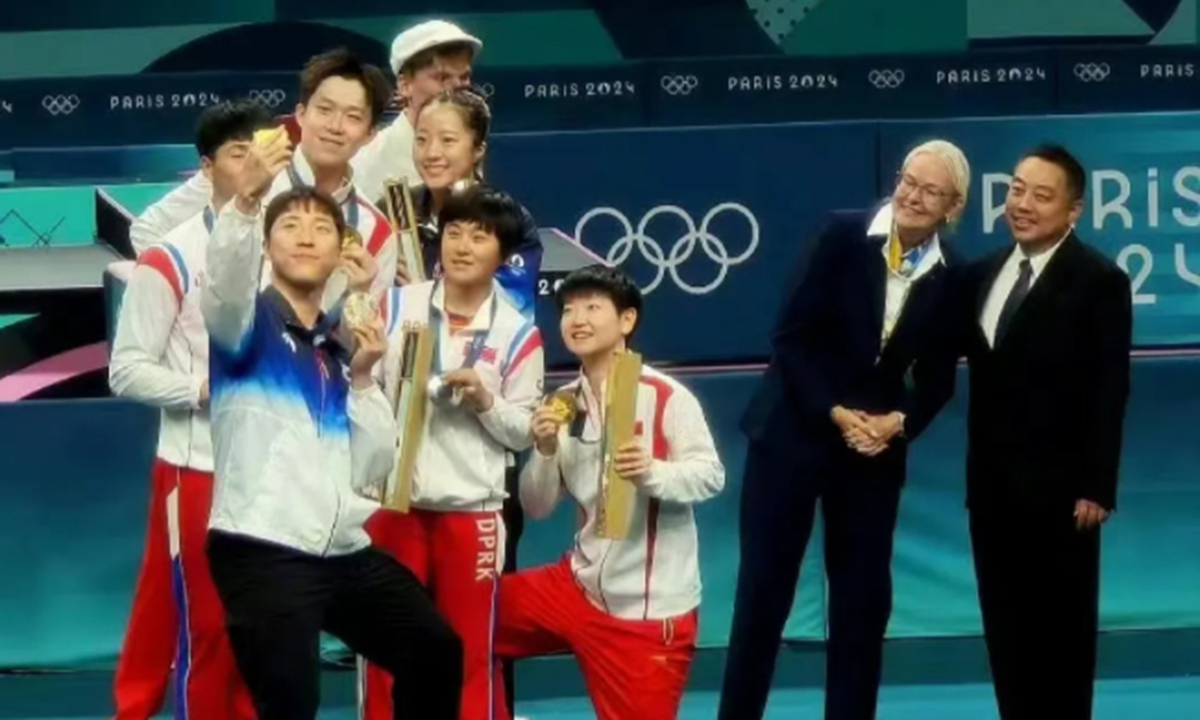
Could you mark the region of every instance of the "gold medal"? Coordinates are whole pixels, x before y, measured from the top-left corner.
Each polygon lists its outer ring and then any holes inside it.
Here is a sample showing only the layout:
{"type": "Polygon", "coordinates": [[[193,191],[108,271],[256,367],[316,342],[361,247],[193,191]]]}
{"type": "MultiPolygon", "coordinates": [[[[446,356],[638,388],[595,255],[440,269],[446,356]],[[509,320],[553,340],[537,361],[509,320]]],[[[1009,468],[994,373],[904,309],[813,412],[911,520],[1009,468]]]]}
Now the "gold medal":
{"type": "Polygon", "coordinates": [[[285,130],[282,126],[277,126],[272,128],[262,129],[254,132],[253,137],[253,142],[260,147],[265,147],[273,142],[280,136],[284,134],[285,130]]]}
{"type": "Polygon", "coordinates": [[[361,248],[363,247],[363,240],[361,235],[355,228],[347,227],[343,236],[342,243],[342,251],[354,246],[361,248]]]}
{"type": "Polygon", "coordinates": [[[379,306],[374,297],[367,293],[357,292],[350,295],[344,303],[343,316],[345,323],[352,329],[362,329],[379,317],[379,306]]]}
{"type": "Polygon", "coordinates": [[[560,423],[567,424],[574,420],[577,410],[574,394],[568,391],[558,391],[549,396],[545,403],[557,417],[560,423]]]}

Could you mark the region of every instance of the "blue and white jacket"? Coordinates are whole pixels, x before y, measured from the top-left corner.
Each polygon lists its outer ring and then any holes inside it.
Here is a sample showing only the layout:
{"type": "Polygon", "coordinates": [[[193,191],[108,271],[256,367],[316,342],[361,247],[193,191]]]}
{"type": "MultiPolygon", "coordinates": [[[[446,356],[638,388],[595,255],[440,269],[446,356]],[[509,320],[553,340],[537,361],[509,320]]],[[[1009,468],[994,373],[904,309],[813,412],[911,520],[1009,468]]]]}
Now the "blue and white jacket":
{"type": "Polygon", "coordinates": [[[211,419],[215,460],[215,489],[209,528],[283,545],[311,555],[343,555],[366,547],[371,543],[362,525],[380,505],[364,496],[370,486],[384,481],[393,468],[396,431],[391,407],[379,387],[355,391],[349,384],[349,353],[334,337],[331,318],[323,315],[313,329],[303,327],[287,300],[273,288],[259,292],[263,241],[263,215],[245,216],[231,201],[220,214],[207,248],[208,281],[201,298],[201,309],[210,338],[211,419]]]}

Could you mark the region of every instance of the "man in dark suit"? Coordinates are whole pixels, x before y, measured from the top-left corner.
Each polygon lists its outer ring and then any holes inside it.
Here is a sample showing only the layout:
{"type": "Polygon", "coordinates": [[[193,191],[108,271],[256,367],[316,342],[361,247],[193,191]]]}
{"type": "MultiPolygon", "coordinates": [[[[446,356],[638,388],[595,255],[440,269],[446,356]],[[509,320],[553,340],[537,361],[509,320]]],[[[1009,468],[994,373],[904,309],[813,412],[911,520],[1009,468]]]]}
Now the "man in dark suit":
{"type": "Polygon", "coordinates": [[[1129,378],[1132,320],[1130,280],[1115,264],[1077,239],[1073,227],[1082,212],[1086,175],[1078,161],[1062,147],[1046,146],[1030,151],[1017,165],[1007,198],[1006,216],[1015,244],[974,265],[968,281],[975,301],[969,306],[967,353],[970,365],[967,490],[972,543],[984,629],[1000,713],[1003,720],[1023,720],[1053,716],[1056,720],[1090,720],[1095,670],[1101,525],[1114,509],[1129,378]]]}
{"type": "Polygon", "coordinates": [[[963,210],[970,170],[959,149],[941,140],[915,149],[900,171],[892,201],[877,211],[838,213],[821,234],[807,268],[796,272],[772,339],[773,355],[767,372],[741,423],[750,441],[743,481],[740,523],[741,555],[732,631],[719,713],[720,720],[753,720],[762,717],[785,624],[790,611],[818,500],[822,507],[829,594],[829,627],[825,716],[831,720],[873,720],[882,665],[882,646],[892,607],[891,563],[894,533],[906,471],[907,445],[925,429],[953,393],[956,361],[953,320],[959,267],[955,254],[937,233],[963,210]]]}

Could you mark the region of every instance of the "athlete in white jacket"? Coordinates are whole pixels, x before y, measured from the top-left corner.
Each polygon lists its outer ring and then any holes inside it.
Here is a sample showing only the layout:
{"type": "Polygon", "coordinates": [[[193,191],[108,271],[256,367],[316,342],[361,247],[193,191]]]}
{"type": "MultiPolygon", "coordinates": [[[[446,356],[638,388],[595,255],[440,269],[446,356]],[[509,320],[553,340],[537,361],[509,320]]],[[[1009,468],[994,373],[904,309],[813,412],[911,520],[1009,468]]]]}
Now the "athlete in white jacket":
{"type": "MultiPolygon", "coordinates": [[[[384,112],[388,92],[383,72],[338,49],[313,58],[301,73],[301,96],[296,115],[301,137],[290,165],[275,180],[265,201],[293,187],[314,186],[338,200],[348,226],[356,230],[376,267],[387,269],[375,275],[370,290],[379,300],[391,285],[399,248],[388,220],[358,184],[349,160],[375,135],[374,127],[384,112]]],[[[158,241],[170,230],[201,212],[211,197],[211,180],[201,171],[142,213],[131,226],[131,242],[139,254],[158,241]]],[[[348,288],[348,274],[339,269],[327,286],[323,307],[332,309],[348,288]]],[[[270,282],[269,266],[264,267],[261,285],[265,288],[270,282]]]]}
{"type": "Polygon", "coordinates": [[[276,196],[264,211],[261,204],[277,174],[289,166],[288,144],[280,138],[250,151],[235,200],[220,212],[207,248],[208,281],[202,290],[201,309],[209,335],[216,487],[207,548],[213,577],[225,611],[230,642],[262,720],[315,720],[319,703],[319,637],[324,630],[400,677],[392,697],[398,716],[434,720],[456,720],[461,689],[461,645],[411,572],[371,545],[362,524],[379,507],[362,492],[391,471],[396,430],[391,410],[371,371],[386,349],[381,320],[354,329],[352,345],[343,344],[320,304],[325,285],[338,265],[346,221],[336,200],[312,187],[294,188],[276,196]],[[271,260],[271,287],[259,290],[264,250],[271,260]]]}
{"type": "Polygon", "coordinates": [[[200,117],[195,144],[214,194],[205,206],[140,255],[124,295],[109,367],[111,388],[116,396],[133,399],[161,409],[158,449],[152,475],[150,515],[145,551],[114,685],[117,720],[147,720],[161,711],[173,667],[176,707],[188,717],[253,719],[254,707],[237,670],[225,633],[223,611],[213,586],[204,550],[213,490],[213,462],[209,422],[208,337],[200,310],[200,289],[205,281],[205,254],[215,214],[231,198],[254,131],[269,125],[272,119],[260,106],[246,101],[209,107],[200,117]]]}
{"type": "MultiPolygon", "coordinates": [[[[493,651],[496,594],[504,562],[505,530],[502,514],[508,451],[521,452],[531,445],[530,419],[543,391],[543,353],[541,337],[531,318],[522,313],[496,280],[495,273],[523,240],[522,209],[509,195],[479,185],[447,199],[440,216],[442,278],[395,289],[385,310],[389,329],[388,351],[382,364],[385,394],[394,399],[405,323],[427,324],[436,338],[433,371],[451,395],[432,403],[412,480],[412,509],[405,514],[384,510],[371,520],[371,537],[426,582],[439,610],[462,638],[464,646],[464,682],[461,720],[492,720],[504,705],[500,668],[493,651]]],[[[367,719],[391,720],[386,701],[389,677],[374,665],[365,671],[367,719]]]]}
{"type": "Polygon", "coordinates": [[[625,540],[602,539],[597,534],[597,507],[606,452],[604,435],[605,381],[613,354],[624,350],[641,312],[641,295],[635,284],[618,269],[596,266],[574,272],[565,279],[558,293],[564,343],[582,361],[581,377],[565,386],[576,404],[577,416],[564,426],[549,407],[539,407],[531,424],[537,446],[521,477],[520,498],[532,517],[546,517],[564,495],[580,506],[580,525],[571,551],[561,563],[505,576],[501,584],[497,653],[513,659],[569,651],[577,656],[599,720],[673,720],[676,716],[694,652],[701,592],[697,534],[692,505],[713,497],[724,488],[725,474],[701,407],[688,388],[659,372],[645,367],[638,390],[635,432],[639,439],[612,451],[618,473],[638,486],[629,534],[625,540]]]}
{"type": "Polygon", "coordinates": [[[420,185],[421,180],[414,162],[414,126],[416,113],[428,100],[444,90],[469,85],[471,78],[472,64],[482,48],[482,42],[453,23],[441,20],[431,20],[417,24],[398,35],[392,44],[391,65],[396,77],[396,95],[402,110],[392,123],[378,132],[373,139],[358,152],[352,161],[358,186],[372,202],[379,203],[384,197],[384,183],[389,180],[403,181],[412,186],[420,185]]]}

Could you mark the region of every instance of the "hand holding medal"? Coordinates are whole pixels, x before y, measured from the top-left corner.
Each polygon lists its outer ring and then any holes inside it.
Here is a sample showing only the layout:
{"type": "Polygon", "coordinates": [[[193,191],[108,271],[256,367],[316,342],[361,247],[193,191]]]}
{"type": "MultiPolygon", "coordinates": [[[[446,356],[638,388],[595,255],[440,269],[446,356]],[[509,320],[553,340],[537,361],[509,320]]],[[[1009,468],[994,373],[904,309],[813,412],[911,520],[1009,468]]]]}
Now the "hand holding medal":
{"type": "Polygon", "coordinates": [[[555,455],[558,448],[558,434],[561,428],[570,424],[575,418],[577,414],[576,400],[574,394],[568,391],[560,391],[550,394],[534,413],[531,424],[536,447],[541,454],[547,456],[555,455]]]}
{"type": "Polygon", "coordinates": [[[370,290],[375,278],[378,268],[374,258],[365,248],[361,235],[354,227],[347,227],[343,236],[341,254],[341,266],[346,274],[347,284],[350,290],[357,293],[364,293],[370,290]]]}
{"type": "Polygon", "coordinates": [[[350,364],[351,381],[355,387],[367,387],[373,382],[372,371],[375,365],[385,354],[387,339],[377,303],[371,296],[364,293],[355,293],[346,300],[343,309],[343,319],[346,326],[351,332],[355,341],[355,348],[350,364]]]}
{"type": "Polygon", "coordinates": [[[256,203],[268,192],[276,176],[286,168],[292,157],[292,145],[283,126],[259,130],[254,133],[252,147],[241,170],[238,194],[247,200],[256,203]]]}

